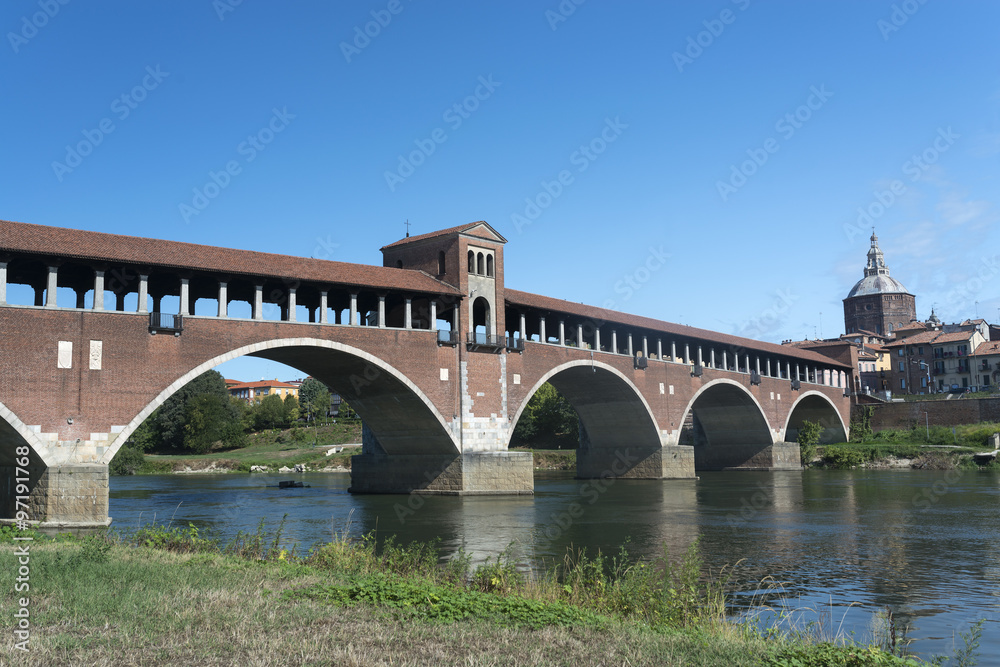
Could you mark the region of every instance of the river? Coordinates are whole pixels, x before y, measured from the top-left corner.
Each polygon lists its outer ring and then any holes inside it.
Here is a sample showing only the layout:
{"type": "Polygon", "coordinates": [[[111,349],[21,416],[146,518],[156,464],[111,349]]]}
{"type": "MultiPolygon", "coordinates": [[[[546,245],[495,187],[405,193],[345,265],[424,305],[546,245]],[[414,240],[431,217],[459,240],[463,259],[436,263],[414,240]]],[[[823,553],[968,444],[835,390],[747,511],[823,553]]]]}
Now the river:
{"type": "Polygon", "coordinates": [[[908,625],[912,652],[924,657],[953,652],[959,635],[978,619],[986,618],[980,651],[981,665],[1000,654],[1000,628],[996,614],[1000,585],[1000,475],[973,471],[854,470],[850,471],[740,472],[701,473],[699,480],[643,481],[577,481],[568,473],[536,473],[534,497],[377,496],[348,494],[349,474],[297,474],[310,488],[287,490],[267,487],[292,475],[208,474],[112,477],[109,505],[114,527],[123,530],[150,523],[192,524],[223,538],[255,530],[263,518],[272,532],[287,513],[283,543],[305,549],[338,533],[357,535],[375,530],[380,538],[393,534],[402,542],[439,538],[445,556],[463,550],[479,562],[511,547],[519,562],[535,567],[562,556],[570,546],[615,553],[624,542],[635,555],[680,554],[697,538],[706,567],[711,573],[735,564],[736,605],[765,602],[773,607],[783,600],[797,628],[814,621],[830,634],[854,632],[859,639],[868,639],[874,612],[889,607],[900,625],[908,625]],[[780,584],[781,596],[762,595],[760,582],[780,584]]]}

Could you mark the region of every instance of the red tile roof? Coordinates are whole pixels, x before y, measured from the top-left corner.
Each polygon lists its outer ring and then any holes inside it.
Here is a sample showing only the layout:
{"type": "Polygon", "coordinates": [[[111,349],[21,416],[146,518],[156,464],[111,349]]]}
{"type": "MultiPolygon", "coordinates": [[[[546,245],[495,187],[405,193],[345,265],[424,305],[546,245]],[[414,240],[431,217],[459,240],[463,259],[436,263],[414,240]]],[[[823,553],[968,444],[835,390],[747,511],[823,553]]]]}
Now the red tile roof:
{"type": "Polygon", "coordinates": [[[237,389],[251,388],[255,389],[268,388],[286,388],[295,389],[299,386],[275,380],[273,381],[265,381],[246,382],[242,382],[228,387],[230,391],[237,389]]]}
{"type": "Polygon", "coordinates": [[[488,229],[489,235],[479,234],[472,234],[486,239],[494,235],[499,242],[506,243],[506,239],[484,221],[478,221],[442,230],[427,233],[410,237],[406,237],[382,247],[381,250],[419,241],[431,238],[465,232],[470,234],[469,230],[479,226],[484,226],[488,229]]]}
{"type": "Polygon", "coordinates": [[[1000,341],[986,341],[979,346],[975,351],[974,354],[978,355],[989,354],[1000,354],[1000,341]]]}
{"type": "Polygon", "coordinates": [[[891,347],[895,348],[904,346],[911,346],[915,344],[966,342],[969,341],[975,332],[971,331],[944,333],[940,331],[926,331],[905,338],[900,340],[888,343],[885,347],[891,347]]]}
{"type": "Polygon", "coordinates": [[[459,290],[420,271],[298,257],[177,242],[6,221],[0,221],[0,250],[27,252],[62,257],[154,267],[182,268],[253,277],[301,280],[323,283],[375,288],[396,289],[435,294],[460,295],[459,290]]]}
{"type": "Polygon", "coordinates": [[[571,314],[592,320],[599,325],[606,323],[617,323],[683,337],[699,339],[710,342],[764,353],[796,358],[832,366],[852,368],[819,353],[786,346],[749,339],[629,314],[509,289],[505,289],[505,294],[508,305],[518,305],[545,310],[571,314]]]}

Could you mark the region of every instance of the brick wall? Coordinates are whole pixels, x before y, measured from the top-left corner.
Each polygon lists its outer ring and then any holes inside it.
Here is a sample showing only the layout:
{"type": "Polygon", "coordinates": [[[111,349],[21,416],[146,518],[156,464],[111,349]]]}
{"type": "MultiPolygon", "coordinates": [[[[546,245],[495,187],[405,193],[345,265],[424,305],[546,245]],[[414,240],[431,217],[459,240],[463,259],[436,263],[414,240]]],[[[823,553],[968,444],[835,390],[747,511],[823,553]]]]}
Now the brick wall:
{"type": "MultiPolygon", "coordinates": [[[[989,421],[1000,421],[1000,398],[984,398],[980,399],[963,399],[909,402],[882,404],[875,407],[871,422],[873,430],[878,431],[888,429],[908,429],[915,425],[924,425],[926,419],[930,425],[951,426],[989,421]]],[[[855,418],[860,417],[859,408],[855,408],[855,418]]]]}

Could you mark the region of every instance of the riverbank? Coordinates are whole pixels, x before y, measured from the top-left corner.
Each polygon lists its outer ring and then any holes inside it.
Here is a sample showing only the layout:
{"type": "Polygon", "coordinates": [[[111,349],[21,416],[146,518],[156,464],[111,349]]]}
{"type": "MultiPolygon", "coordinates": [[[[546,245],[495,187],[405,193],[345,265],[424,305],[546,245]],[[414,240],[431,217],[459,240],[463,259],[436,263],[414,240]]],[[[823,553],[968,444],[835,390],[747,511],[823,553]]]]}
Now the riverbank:
{"type": "MultiPolygon", "coordinates": [[[[474,569],[461,557],[440,565],[434,544],[388,545],[376,554],[373,539],[338,540],[302,554],[278,548],[278,536],[244,535],[225,546],[201,538],[196,529],[149,529],[82,540],[37,538],[31,545],[30,639],[27,653],[4,646],[11,665],[98,664],[157,664],[520,665],[727,665],[926,664],[899,659],[872,646],[832,647],[809,634],[765,631],[727,621],[722,604],[722,582],[702,579],[696,549],[678,560],[631,563],[577,555],[548,577],[528,579],[505,557],[474,569]]],[[[8,531],[0,548],[3,576],[13,582],[18,565],[8,531]]],[[[10,586],[3,593],[5,608],[18,609],[17,595],[10,586]]],[[[12,616],[4,620],[9,637],[13,634],[12,616]]]]}
{"type": "Polygon", "coordinates": [[[837,443],[833,444],[800,448],[803,465],[808,468],[821,469],[848,469],[859,468],[884,469],[888,468],[937,471],[941,470],[968,469],[1000,470],[1000,466],[995,459],[989,460],[983,456],[977,462],[976,455],[990,451],[980,447],[972,447],[900,443],[837,443]]]}

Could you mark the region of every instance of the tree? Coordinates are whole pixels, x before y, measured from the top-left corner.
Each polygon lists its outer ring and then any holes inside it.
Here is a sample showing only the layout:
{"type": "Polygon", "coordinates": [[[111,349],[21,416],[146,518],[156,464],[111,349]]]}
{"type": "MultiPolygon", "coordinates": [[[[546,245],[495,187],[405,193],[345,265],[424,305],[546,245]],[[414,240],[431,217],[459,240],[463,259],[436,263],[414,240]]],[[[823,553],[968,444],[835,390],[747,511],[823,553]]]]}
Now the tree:
{"type": "Polygon", "coordinates": [[[570,403],[550,383],[544,383],[530,399],[519,419],[512,436],[512,442],[517,445],[528,444],[541,448],[552,448],[575,447],[579,439],[579,426],[578,415],[570,403]]]}
{"type": "Polygon", "coordinates": [[[185,448],[196,453],[207,453],[215,443],[220,443],[229,448],[245,446],[246,436],[242,427],[242,413],[228,398],[224,400],[215,394],[200,394],[191,398],[186,405],[183,443],[185,448]]]}
{"type": "Polygon", "coordinates": [[[286,413],[284,403],[280,395],[274,394],[269,394],[262,399],[254,408],[254,425],[256,430],[261,430],[273,428],[282,428],[286,423],[286,413]]]}
{"type": "Polygon", "coordinates": [[[159,446],[179,449],[183,447],[186,433],[185,427],[187,418],[187,404],[189,400],[198,395],[207,394],[217,396],[220,400],[228,402],[229,397],[224,378],[217,371],[211,370],[199,376],[184,386],[167,399],[149,419],[155,418],[155,427],[159,433],[159,446]]]}
{"type": "Polygon", "coordinates": [[[295,395],[288,393],[283,402],[285,420],[283,425],[286,427],[290,426],[296,422],[300,416],[300,406],[298,398],[295,395]]]}
{"type": "Polygon", "coordinates": [[[327,415],[330,407],[331,399],[331,394],[327,386],[314,378],[309,377],[305,380],[299,389],[299,403],[301,412],[310,420],[327,415]]]}

